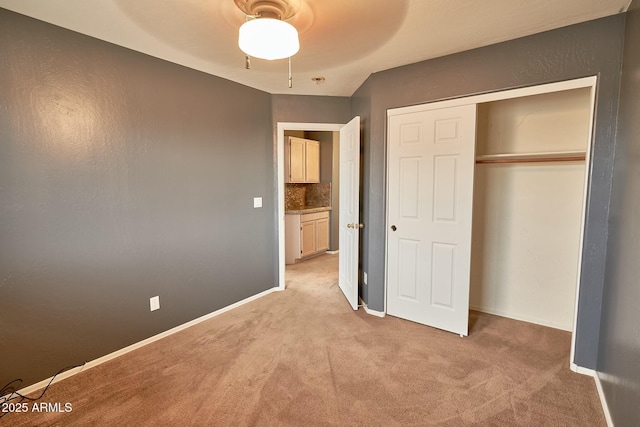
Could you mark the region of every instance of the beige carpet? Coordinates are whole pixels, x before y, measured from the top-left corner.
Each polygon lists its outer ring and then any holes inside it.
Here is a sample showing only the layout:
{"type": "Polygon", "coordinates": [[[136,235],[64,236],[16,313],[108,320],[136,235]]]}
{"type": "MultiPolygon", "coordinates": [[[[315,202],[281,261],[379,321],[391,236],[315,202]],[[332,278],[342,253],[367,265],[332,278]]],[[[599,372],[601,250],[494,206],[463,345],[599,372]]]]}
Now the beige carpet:
{"type": "Polygon", "coordinates": [[[436,425],[519,426],[606,425],[592,378],[571,372],[568,368],[570,333],[476,312],[471,313],[470,335],[466,338],[389,316],[382,319],[351,309],[337,287],[337,256],[325,255],[287,269],[287,290],[270,295],[51,386],[43,401],[73,403],[73,412],[64,414],[10,414],[0,420],[0,425],[228,425],[291,426],[358,425],[365,426],[436,425]]]}

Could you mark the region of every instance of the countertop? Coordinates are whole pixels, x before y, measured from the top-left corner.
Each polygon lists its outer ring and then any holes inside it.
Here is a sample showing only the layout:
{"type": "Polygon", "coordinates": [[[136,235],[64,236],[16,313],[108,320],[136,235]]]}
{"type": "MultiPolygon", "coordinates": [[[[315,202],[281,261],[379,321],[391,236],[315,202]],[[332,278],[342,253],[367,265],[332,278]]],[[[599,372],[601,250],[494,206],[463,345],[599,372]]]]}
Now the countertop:
{"type": "Polygon", "coordinates": [[[320,212],[326,211],[330,211],[332,208],[329,206],[324,206],[322,207],[306,207],[301,209],[291,210],[287,210],[286,209],[285,214],[304,214],[320,212]]]}

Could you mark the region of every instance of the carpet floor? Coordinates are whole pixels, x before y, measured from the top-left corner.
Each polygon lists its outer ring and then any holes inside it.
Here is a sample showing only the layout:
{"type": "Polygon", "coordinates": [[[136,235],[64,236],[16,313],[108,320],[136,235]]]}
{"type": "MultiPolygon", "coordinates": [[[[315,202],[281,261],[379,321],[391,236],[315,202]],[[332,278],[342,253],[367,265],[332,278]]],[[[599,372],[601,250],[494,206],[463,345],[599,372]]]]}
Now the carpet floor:
{"type": "Polygon", "coordinates": [[[484,313],[471,312],[470,336],[462,338],[457,335],[389,316],[382,319],[351,309],[337,286],[337,255],[324,255],[287,268],[286,291],[273,293],[53,385],[42,400],[49,402],[73,403],[73,411],[68,413],[13,413],[0,419],[0,425],[136,425],[189,426],[193,425],[260,426],[602,426],[606,424],[593,379],[569,370],[570,333],[484,313]]]}

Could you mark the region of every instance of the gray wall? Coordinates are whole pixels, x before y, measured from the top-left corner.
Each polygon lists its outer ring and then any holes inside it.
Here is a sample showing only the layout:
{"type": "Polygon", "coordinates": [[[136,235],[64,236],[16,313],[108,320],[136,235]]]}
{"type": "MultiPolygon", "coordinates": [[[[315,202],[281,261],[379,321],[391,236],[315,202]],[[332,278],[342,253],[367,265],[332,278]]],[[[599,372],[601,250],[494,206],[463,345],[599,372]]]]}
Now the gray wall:
{"type": "Polygon", "coordinates": [[[274,132],[274,136],[277,122],[307,123],[325,123],[346,124],[351,118],[351,101],[349,97],[314,96],[296,95],[281,95],[276,94],[271,96],[272,100],[272,109],[274,132]]]}
{"type": "Polygon", "coordinates": [[[608,247],[598,362],[597,369],[615,426],[636,426],[640,425],[640,334],[640,265],[637,258],[640,253],[640,132],[640,36],[640,2],[635,0],[627,14],[620,103],[619,108],[617,143],[615,158],[612,200],[610,214],[608,247]]]}
{"type": "Polygon", "coordinates": [[[60,368],[96,358],[275,286],[276,271],[274,218],[273,149],[270,94],[172,64],[0,9],[0,356],[0,386],[16,378],[24,379],[24,386],[53,375],[60,368]],[[149,297],[160,295],[161,310],[149,312],[149,297]],[[263,209],[253,209],[253,196],[263,196],[263,209]]]}
{"type": "Polygon", "coordinates": [[[581,290],[577,331],[576,364],[594,369],[596,364],[606,249],[608,212],[611,186],[617,105],[624,27],[624,15],[617,15],[511,41],[377,73],[371,76],[354,95],[352,114],[363,116],[364,150],[364,197],[363,214],[366,226],[363,238],[363,268],[368,274],[368,286],[361,292],[369,308],[383,311],[384,293],[385,229],[385,209],[386,113],[387,109],[451,98],[595,75],[599,75],[596,126],[592,150],[591,179],[588,197],[587,224],[584,246],[581,290]]]}

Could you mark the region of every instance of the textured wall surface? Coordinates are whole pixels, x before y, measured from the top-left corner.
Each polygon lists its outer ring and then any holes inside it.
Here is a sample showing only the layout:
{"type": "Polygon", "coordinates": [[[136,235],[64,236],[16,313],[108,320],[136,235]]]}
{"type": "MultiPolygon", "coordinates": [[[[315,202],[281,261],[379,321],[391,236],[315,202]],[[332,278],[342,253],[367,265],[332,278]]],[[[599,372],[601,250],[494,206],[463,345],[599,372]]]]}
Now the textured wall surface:
{"type": "Polygon", "coordinates": [[[277,95],[272,95],[272,108],[274,133],[277,122],[306,123],[320,123],[345,124],[352,118],[350,114],[351,106],[351,101],[349,97],[312,96],[296,95],[277,95]]]}
{"type": "Polygon", "coordinates": [[[371,76],[353,96],[353,114],[371,117],[364,120],[363,129],[365,133],[364,150],[364,218],[367,225],[363,242],[363,266],[368,275],[368,284],[363,292],[367,305],[374,310],[384,310],[385,220],[386,115],[388,109],[457,97],[597,75],[599,75],[596,126],[593,142],[587,222],[584,245],[577,339],[576,361],[579,365],[594,368],[596,363],[607,236],[607,227],[615,138],[615,128],[624,26],[624,15],[617,15],[527,37],[377,73],[371,76]]]}
{"type": "Polygon", "coordinates": [[[0,9],[0,325],[0,384],[22,377],[25,385],[47,378],[63,367],[96,358],[275,286],[277,282],[274,227],[273,150],[270,94],[172,64],[0,9]],[[161,310],[149,312],[149,297],[160,295],[161,310]],[[263,209],[253,209],[253,196],[263,196],[263,209]]]}
{"type": "Polygon", "coordinates": [[[615,159],[605,285],[604,290],[598,361],[597,369],[615,426],[636,426],[640,425],[640,331],[640,286],[638,280],[640,276],[640,265],[637,258],[640,253],[640,134],[640,26],[640,2],[635,0],[627,13],[616,153],[615,159]]]}

